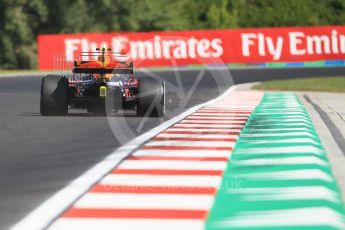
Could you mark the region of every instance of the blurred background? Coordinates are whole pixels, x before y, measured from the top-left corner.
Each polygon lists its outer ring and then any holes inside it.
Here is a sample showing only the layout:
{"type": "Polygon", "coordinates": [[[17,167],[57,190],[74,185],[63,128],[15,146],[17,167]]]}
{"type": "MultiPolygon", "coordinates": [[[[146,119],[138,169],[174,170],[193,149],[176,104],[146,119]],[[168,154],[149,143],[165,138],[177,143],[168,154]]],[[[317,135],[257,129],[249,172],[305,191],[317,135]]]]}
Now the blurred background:
{"type": "Polygon", "coordinates": [[[270,27],[293,26],[336,25],[345,24],[345,0],[230,0],[139,0],[77,0],[73,1],[63,0],[58,1],[42,0],[0,0],[0,69],[37,69],[37,35],[43,34],[130,31],[156,31],[179,30],[208,29],[270,27]]]}

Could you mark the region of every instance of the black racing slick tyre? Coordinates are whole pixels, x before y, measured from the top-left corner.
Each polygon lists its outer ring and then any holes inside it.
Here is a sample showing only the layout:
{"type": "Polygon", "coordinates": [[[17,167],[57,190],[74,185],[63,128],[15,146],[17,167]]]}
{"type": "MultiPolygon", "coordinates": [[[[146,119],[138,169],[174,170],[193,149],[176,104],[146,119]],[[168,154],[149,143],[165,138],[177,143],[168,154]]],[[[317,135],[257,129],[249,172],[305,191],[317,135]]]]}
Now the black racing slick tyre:
{"type": "Polygon", "coordinates": [[[123,100],[122,99],[122,94],[123,96],[122,90],[118,87],[110,89],[107,90],[106,101],[107,112],[117,112],[122,109],[123,100]]]}
{"type": "Polygon", "coordinates": [[[143,77],[139,82],[138,94],[137,113],[138,116],[163,117],[165,114],[165,81],[159,80],[149,77],[143,77]]]}
{"type": "Polygon", "coordinates": [[[41,115],[45,116],[66,115],[68,112],[68,80],[66,77],[55,75],[48,75],[42,79],[41,87],[40,110],[41,115]]]}

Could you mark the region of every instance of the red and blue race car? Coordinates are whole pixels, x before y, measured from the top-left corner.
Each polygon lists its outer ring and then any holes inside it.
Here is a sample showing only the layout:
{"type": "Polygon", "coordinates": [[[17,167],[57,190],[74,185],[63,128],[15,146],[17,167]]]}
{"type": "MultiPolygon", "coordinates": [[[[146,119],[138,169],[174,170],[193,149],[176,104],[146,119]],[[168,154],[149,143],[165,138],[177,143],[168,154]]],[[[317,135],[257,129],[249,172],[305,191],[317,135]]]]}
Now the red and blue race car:
{"type": "Polygon", "coordinates": [[[66,115],[69,108],[80,108],[85,109],[90,113],[101,113],[116,112],[120,109],[135,109],[138,116],[149,116],[162,117],[165,113],[165,83],[163,80],[145,76],[137,80],[133,72],[133,62],[129,60],[127,55],[115,53],[108,49],[102,48],[92,52],[85,52],[81,53],[81,61],[74,61],[74,67],[72,71],[72,75],[47,75],[42,79],[41,90],[40,111],[41,115],[47,116],[52,115],[66,115]]]}

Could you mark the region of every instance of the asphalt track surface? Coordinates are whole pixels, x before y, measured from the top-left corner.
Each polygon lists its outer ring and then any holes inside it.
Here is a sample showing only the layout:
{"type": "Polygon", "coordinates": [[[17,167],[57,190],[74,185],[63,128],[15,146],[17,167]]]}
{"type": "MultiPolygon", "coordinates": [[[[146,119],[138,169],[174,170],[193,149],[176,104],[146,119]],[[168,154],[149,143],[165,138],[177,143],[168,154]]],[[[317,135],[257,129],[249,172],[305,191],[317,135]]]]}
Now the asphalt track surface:
{"type": "MultiPolygon", "coordinates": [[[[161,119],[151,118],[144,121],[130,113],[119,117],[119,121],[126,127],[120,131],[115,130],[106,116],[96,116],[87,114],[83,111],[74,110],[69,116],[61,117],[42,117],[39,113],[39,97],[41,77],[18,77],[0,78],[0,198],[0,229],[7,229],[18,221],[40,204],[102,159],[122,144],[147,131],[163,122],[161,119]],[[117,135],[121,134],[120,141],[117,135]]],[[[226,69],[196,70],[158,71],[153,74],[162,78],[167,82],[167,96],[166,100],[168,115],[166,119],[177,115],[191,106],[210,100],[223,92],[233,84],[237,84],[275,79],[293,78],[320,76],[336,76],[345,74],[345,67],[330,68],[321,68],[257,69],[243,69],[231,70],[231,76],[226,69]]],[[[140,77],[145,74],[141,72],[136,75],[140,77]]],[[[113,119],[117,119],[116,115],[113,119]]]]}

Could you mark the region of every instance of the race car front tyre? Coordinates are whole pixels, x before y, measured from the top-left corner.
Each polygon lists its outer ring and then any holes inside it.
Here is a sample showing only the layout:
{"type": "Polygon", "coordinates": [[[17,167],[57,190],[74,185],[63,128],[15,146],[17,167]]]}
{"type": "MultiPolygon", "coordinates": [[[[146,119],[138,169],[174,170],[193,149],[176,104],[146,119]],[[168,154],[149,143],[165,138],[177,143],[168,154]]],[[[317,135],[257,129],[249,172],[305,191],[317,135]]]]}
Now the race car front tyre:
{"type": "Polygon", "coordinates": [[[161,80],[158,80],[147,76],[140,79],[139,84],[138,92],[137,115],[140,116],[163,117],[165,114],[165,82],[161,80]]]}
{"type": "Polygon", "coordinates": [[[55,75],[48,75],[42,79],[41,87],[40,110],[41,115],[45,116],[64,115],[68,114],[68,80],[66,77],[55,75]]]}

